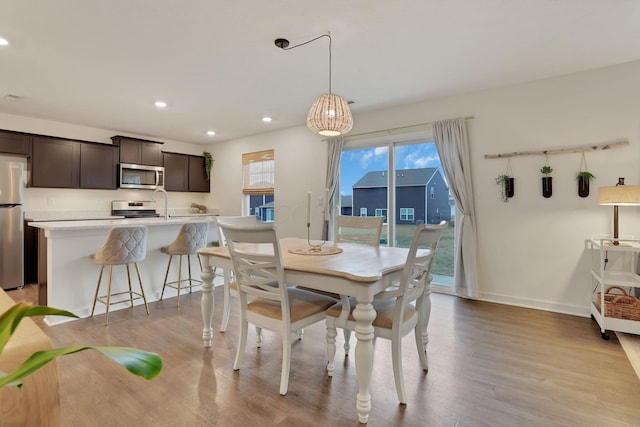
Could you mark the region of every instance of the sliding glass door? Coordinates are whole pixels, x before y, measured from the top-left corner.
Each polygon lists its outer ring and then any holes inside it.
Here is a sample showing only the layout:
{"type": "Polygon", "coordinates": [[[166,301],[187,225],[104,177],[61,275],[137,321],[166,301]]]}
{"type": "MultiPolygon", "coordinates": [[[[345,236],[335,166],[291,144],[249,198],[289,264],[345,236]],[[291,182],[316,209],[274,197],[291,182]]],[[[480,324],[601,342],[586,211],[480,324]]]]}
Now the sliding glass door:
{"type": "Polygon", "coordinates": [[[450,225],[441,238],[437,253],[432,269],[434,283],[449,286],[453,284],[454,248],[454,224],[455,210],[445,178],[435,144],[428,140],[398,141],[381,144],[350,146],[346,144],[342,155],[340,177],[340,206],[342,215],[369,216],[385,216],[381,244],[400,247],[409,247],[416,227],[421,224],[436,224],[445,219],[450,225]]]}

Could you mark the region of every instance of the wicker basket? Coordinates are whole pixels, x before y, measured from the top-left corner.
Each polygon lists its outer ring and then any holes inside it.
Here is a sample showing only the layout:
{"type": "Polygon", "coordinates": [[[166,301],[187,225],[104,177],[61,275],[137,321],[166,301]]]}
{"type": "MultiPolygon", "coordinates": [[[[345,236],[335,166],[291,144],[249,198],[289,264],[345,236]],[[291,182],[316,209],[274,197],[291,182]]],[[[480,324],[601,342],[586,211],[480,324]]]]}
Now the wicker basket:
{"type": "MultiPolygon", "coordinates": [[[[640,321],[640,299],[627,294],[626,290],[618,286],[611,286],[606,289],[604,296],[604,303],[605,305],[604,316],[614,318],[629,320],[640,321]],[[610,292],[615,289],[623,293],[621,294],[610,292]]],[[[602,314],[601,303],[601,293],[598,291],[597,300],[597,304],[602,314]]]]}

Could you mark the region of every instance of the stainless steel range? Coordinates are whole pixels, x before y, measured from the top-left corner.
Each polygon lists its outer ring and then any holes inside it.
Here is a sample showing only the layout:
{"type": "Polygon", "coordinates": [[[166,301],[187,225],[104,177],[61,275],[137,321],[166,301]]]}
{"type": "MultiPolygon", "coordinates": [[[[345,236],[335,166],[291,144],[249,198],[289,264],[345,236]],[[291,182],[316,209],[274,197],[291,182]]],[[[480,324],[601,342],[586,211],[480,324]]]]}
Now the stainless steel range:
{"type": "Polygon", "coordinates": [[[160,217],[156,210],[156,201],[137,201],[115,200],[111,202],[111,215],[118,216],[123,216],[126,218],[135,218],[160,217]]]}

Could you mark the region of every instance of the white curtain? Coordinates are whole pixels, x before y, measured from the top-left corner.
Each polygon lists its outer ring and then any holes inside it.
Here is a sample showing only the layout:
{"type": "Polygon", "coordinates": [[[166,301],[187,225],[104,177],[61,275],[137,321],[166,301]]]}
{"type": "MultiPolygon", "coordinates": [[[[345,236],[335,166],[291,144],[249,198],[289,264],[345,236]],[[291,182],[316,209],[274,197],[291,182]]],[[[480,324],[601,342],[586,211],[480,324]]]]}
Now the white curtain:
{"type": "Polygon", "coordinates": [[[455,292],[460,296],[471,298],[479,297],[477,274],[477,262],[476,233],[470,161],[469,148],[465,118],[456,118],[433,123],[433,135],[443,168],[458,214],[459,222],[455,226],[455,236],[456,258],[454,277],[455,292]]]}
{"type": "Polygon", "coordinates": [[[334,228],[331,225],[335,223],[336,209],[340,202],[339,186],[340,178],[340,163],[344,141],[343,136],[338,136],[327,140],[328,147],[327,152],[328,157],[327,162],[326,183],[326,187],[329,191],[329,226],[323,226],[323,239],[328,240],[334,236],[330,236],[329,230],[334,228]]]}

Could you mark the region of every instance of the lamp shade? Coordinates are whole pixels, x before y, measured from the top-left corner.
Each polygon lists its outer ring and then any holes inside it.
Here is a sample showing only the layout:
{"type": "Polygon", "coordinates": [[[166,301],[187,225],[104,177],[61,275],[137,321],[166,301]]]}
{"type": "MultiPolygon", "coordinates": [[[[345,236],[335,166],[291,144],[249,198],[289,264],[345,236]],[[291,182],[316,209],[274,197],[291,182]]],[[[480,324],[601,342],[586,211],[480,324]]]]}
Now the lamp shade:
{"type": "Polygon", "coordinates": [[[640,205],[640,186],[632,186],[621,185],[617,186],[601,187],[600,186],[598,194],[598,203],[601,205],[610,205],[629,206],[640,205]]]}
{"type": "Polygon", "coordinates": [[[349,132],[353,126],[353,117],[346,100],[342,96],[334,94],[323,94],[314,102],[309,111],[306,122],[307,126],[310,130],[323,136],[337,136],[349,132]]]}

